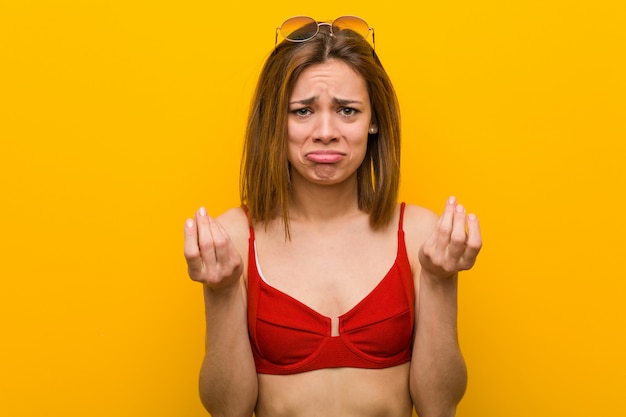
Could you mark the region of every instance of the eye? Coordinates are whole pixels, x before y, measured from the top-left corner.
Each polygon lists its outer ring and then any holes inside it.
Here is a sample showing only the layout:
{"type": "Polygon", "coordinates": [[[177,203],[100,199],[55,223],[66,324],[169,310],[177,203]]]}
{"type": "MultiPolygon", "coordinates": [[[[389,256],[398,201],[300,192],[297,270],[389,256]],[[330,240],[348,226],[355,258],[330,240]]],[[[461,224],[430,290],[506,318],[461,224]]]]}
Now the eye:
{"type": "Polygon", "coordinates": [[[302,117],[310,115],[313,112],[308,108],[299,108],[289,111],[293,114],[297,116],[301,116],[302,117]]]}
{"type": "Polygon", "coordinates": [[[359,111],[357,109],[349,107],[343,107],[338,111],[344,116],[352,116],[356,115],[359,111]]]}

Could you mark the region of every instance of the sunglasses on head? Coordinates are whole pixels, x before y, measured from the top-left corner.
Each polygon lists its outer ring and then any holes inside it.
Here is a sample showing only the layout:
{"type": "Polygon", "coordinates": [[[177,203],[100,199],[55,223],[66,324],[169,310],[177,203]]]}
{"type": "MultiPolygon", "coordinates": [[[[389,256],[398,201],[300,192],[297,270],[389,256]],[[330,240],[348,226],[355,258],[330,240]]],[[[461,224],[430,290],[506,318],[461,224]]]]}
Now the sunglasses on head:
{"type": "Polygon", "coordinates": [[[366,39],[370,31],[372,32],[372,39],[373,49],[375,49],[374,29],[367,24],[364,19],[354,16],[342,16],[337,18],[330,22],[319,22],[310,17],[304,16],[296,16],[288,19],[279,27],[276,29],[275,44],[276,49],[279,33],[286,40],[292,42],[305,42],[314,38],[319,32],[320,26],[329,26],[331,36],[334,36],[335,31],[338,32],[342,30],[351,30],[366,39]]]}

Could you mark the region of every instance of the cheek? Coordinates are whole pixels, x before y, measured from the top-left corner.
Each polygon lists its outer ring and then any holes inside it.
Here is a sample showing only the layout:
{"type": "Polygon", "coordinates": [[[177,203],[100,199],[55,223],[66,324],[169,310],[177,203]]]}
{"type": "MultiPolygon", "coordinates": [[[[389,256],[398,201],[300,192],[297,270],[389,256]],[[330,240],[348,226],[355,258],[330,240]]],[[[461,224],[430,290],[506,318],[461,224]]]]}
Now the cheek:
{"type": "Polygon", "coordinates": [[[302,147],[302,141],[298,139],[290,134],[287,139],[287,157],[290,163],[294,164],[299,158],[299,151],[302,147]]]}
{"type": "Polygon", "coordinates": [[[306,131],[303,126],[303,124],[292,122],[288,122],[287,129],[287,136],[289,145],[296,144],[301,142],[303,137],[306,137],[306,131]]]}
{"type": "Polygon", "coordinates": [[[359,158],[363,161],[367,152],[367,151],[369,144],[369,136],[367,133],[358,147],[359,149],[359,158]]]}
{"type": "Polygon", "coordinates": [[[307,129],[302,124],[294,123],[289,123],[287,133],[287,144],[289,156],[291,157],[296,155],[298,150],[304,146],[307,139],[309,133],[307,129]]]}
{"type": "Polygon", "coordinates": [[[369,136],[366,132],[363,136],[362,132],[353,143],[354,143],[354,147],[360,151],[364,154],[366,151],[368,144],[369,136]]]}

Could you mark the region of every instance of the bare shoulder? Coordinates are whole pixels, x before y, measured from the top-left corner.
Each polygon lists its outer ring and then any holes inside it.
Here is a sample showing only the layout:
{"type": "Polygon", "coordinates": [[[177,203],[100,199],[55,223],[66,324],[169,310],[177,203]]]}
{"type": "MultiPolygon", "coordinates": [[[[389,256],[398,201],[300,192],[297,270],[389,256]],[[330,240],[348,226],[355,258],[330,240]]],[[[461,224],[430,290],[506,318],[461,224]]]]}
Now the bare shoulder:
{"type": "Polygon", "coordinates": [[[406,204],[403,223],[403,228],[405,235],[405,242],[409,256],[412,261],[416,261],[420,248],[424,242],[433,232],[438,221],[439,216],[429,209],[419,206],[411,204],[406,204]]]}
{"type": "Polygon", "coordinates": [[[216,218],[216,221],[220,223],[226,231],[228,235],[242,256],[245,254],[250,233],[249,225],[247,216],[242,207],[236,207],[228,210],[223,213],[216,218]]]}
{"type": "Polygon", "coordinates": [[[410,204],[406,204],[404,216],[403,226],[405,233],[415,235],[411,237],[421,237],[424,239],[430,235],[434,229],[438,220],[439,216],[429,209],[416,205],[410,204]]]}

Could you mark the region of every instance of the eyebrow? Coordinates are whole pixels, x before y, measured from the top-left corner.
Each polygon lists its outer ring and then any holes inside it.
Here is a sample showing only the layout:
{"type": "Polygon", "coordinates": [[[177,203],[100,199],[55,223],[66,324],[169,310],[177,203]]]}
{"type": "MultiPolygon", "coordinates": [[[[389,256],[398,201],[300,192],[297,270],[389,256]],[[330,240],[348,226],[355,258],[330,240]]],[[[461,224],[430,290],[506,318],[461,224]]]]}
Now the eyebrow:
{"type": "MultiPolygon", "coordinates": [[[[362,104],[361,100],[343,99],[334,97],[333,100],[332,98],[333,103],[344,106],[346,105],[355,104],[362,104]]],[[[294,104],[309,105],[315,102],[318,98],[318,96],[312,96],[314,97],[307,98],[300,100],[293,101],[289,103],[290,105],[294,104]]]]}

